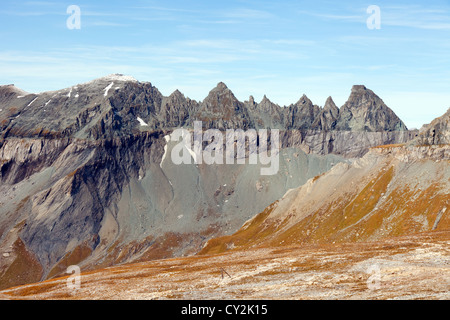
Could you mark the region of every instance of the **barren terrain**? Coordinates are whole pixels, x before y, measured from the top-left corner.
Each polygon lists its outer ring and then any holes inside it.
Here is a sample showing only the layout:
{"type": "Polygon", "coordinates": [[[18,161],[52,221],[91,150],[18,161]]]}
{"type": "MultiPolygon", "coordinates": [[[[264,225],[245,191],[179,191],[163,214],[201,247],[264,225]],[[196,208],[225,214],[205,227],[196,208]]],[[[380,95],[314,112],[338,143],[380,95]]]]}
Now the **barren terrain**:
{"type": "Polygon", "coordinates": [[[265,248],[243,251],[229,251],[225,253],[163,260],[118,266],[81,274],[81,287],[75,290],[68,286],[72,279],[65,277],[9,289],[0,292],[0,299],[184,299],[365,299],[450,299],[450,233],[436,231],[412,236],[393,238],[375,242],[335,244],[325,245],[308,245],[293,247],[265,248]]]}

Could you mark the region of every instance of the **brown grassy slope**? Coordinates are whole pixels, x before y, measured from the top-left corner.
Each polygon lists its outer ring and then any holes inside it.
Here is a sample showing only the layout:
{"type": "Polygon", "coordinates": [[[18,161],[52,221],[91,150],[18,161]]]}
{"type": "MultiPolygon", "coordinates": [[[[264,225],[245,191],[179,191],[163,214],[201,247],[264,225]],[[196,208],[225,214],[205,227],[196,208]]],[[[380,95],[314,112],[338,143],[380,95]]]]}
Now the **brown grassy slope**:
{"type": "Polygon", "coordinates": [[[12,288],[0,292],[0,299],[207,299],[450,299],[448,285],[450,252],[448,248],[450,233],[441,231],[435,231],[410,236],[396,237],[379,241],[327,244],[308,244],[300,246],[287,246],[275,248],[258,248],[242,251],[229,251],[224,253],[130,264],[82,273],[80,288],[75,290],[67,286],[67,277],[49,280],[39,283],[12,288]],[[379,289],[374,290],[370,288],[371,266],[378,266],[380,271],[379,289]]]}
{"type": "Polygon", "coordinates": [[[450,203],[449,161],[420,160],[414,161],[401,161],[389,151],[387,155],[369,155],[362,161],[339,172],[339,176],[329,172],[317,179],[313,179],[306,185],[299,188],[295,198],[287,197],[274,204],[245,225],[233,235],[209,241],[200,254],[217,253],[232,249],[243,249],[256,246],[261,247],[286,246],[310,243],[322,244],[340,242],[358,242],[385,239],[389,237],[407,235],[429,231],[450,231],[450,216],[448,207],[450,203]],[[316,198],[318,194],[322,194],[322,200],[316,198]]]}
{"type": "Polygon", "coordinates": [[[41,279],[43,272],[42,268],[35,256],[27,250],[24,244],[19,237],[14,244],[12,249],[16,256],[13,262],[9,267],[0,277],[0,289],[6,288],[39,281],[41,279]]]}

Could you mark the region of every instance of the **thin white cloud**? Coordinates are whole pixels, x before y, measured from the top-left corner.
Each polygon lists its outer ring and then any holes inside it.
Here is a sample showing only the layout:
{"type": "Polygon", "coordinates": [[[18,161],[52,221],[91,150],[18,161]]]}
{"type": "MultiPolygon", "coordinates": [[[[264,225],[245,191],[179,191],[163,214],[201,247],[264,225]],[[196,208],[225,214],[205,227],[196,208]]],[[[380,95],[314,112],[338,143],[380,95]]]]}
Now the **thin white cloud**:
{"type": "Polygon", "coordinates": [[[239,8],[241,9],[234,9],[224,13],[223,14],[224,17],[232,18],[245,19],[250,19],[254,20],[257,19],[263,21],[267,19],[273,18],[275,16],[271,13],[266,11],[253,9],[243,8],[239,8]]]}
{"type": "Polygon", "coordinates": [[[415,4],[414,5],[392,6],[381,7],[382,25],[398,27],[403,27],[419,29],[434,30],[450,30],[450,7],[431,7],[427,3],[427,6],[415,4]]]}
{"type": "Polygon", "coordinates": [[[200,13],[203,11],[189,9],[181,8],[166,7],[158,6],[135,6],[129,8],[132,9],[144,10],[155,11],[170,12],[189,13],[200,13]]]}
{"type": "Polygon", "coordinates": [[[23,4],[26,6],[58,6],[62,4],[59,2],[41,1],[28,1],[23,4]]]}
{"type": "Polygon", "coordinates": [[[128,27],[132,25],[120,23],[108,21],[106,21],[96,20],[98,21],[94,21],[86,23],[85,21],[84,26],[85,27],[93,26],[104,27],[128,27]]]}
{"type": "MultiPolygon", "coordinates": [[[[381,15],[381,26],[404,27],[420,29],[437,30],[450,30],[450,7],[440,7],[432,8],[425,6],[414,4],[416,5],[410,5],[394,6],[390,5],[386,6],[380,5],[381,15]]],[[[304,10],[300,10],[299,13],[327,20],[336,20],[357,23],[365,23],[368,17],[365,7],[361,7],[361,8],[349,10],[349,14],[339,14],[324,12],[317,12],[304,10]]]]}
{"type": "Polygon", "coordinates": [[[67,15],[65,11],[22,11],[2,10],[1,12],[0,10],[0,15],[13,16],[28,17],[37,16],[56,15],[67,15]]]}
{"type": "Polygon", "coordinates": [[[319,18],[326,20],[338,20],[350,22],[365,22],[367,18],[365,11],[361,10],[361,14],[339,14],[325,13],[321,13],[303,10],[298,11],[298,13],[302,15],[307,15],[319,18]]]}

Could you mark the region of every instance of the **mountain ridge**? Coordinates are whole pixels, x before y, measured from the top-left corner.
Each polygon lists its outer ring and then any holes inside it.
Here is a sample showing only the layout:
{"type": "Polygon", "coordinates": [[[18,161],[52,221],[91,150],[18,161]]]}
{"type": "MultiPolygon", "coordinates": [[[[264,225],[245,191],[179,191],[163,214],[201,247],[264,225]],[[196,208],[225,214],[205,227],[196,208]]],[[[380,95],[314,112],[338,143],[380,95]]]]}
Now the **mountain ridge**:
{"type": "MultiPolygon", "coordinates": [[[[148,125],[150,129],[167,129],[180,126],[192,126],[194,120],[203,120],[207,122],[206,127],[221,129],[230,128],[240,128],[244,129],[261,127],[266,128],[272,127],[287,130],[296,129],[303,130],[384,131],[407,131],[406,127],[393,111],[386,106],[376,94],[360,85],[353,86],[349,99],[341,108],[337,108],[332,100],[327,99],[324,107],[317,106],[304,94],[296,103],[282,107],[270,101],[265,95],[259,104],[252,99],[244,102],[239,101],[225,83],[219,82],[202,101],[192,100],[177,90],[167,97],[149,82],[140,82],[130,76],[110,75],[81,84],[55,91],[23,95],[21,90],[10,86],[0,86],[0,102],[3,106],[0,116],[2,123],[0,130],[3,137],[10,135],[25,137],[35,137],[50,132],[57,136],[69,137],[74,134],[72,128],[80,124],[89,119],[81,114],[100,112],[102,116],[94,119],[97,123],[103,120],[106,126],[112,127],[109,133],[117,136],[125,128],[124,134],[128,134],[139,126],[129,124],[130,120],[121,111],[142,118],[148,125]],[[31,116],[40,120],[44,132],[30,131],[28,122],[32,123],[31,116]],[[69,117],[65,127],[64,122],[58,127],[53,122],[64,117],[69,117]],[[57,118],[48,119],[49,110],[56,111],[57,118]],[[326,114],[332,108],[331,119],[318,119],[326,114]],[[178,119],[173,118],[174,111],[180,113],[178,119]],[[179,107],[172,110],[170,103],[179,107]],[[128,106],[124,111],[119,105],[128,106]],[[110,109],[115,113],[108,116],[110,109]],[[269,122],[268,117],[276,118],[269,122]],[[167,116],[172,113],[172,117],[167,116]]],[[[82,136],[91,137],[96,135],[88,132],[78,133],[82,136]]]]}

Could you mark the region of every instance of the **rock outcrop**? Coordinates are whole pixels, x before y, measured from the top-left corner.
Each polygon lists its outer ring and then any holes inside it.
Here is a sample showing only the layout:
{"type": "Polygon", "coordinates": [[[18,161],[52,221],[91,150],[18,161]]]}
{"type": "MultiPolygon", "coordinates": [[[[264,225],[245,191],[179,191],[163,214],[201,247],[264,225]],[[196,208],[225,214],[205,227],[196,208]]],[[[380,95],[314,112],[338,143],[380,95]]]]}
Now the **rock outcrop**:
{"type": "Polygon", "coordinates": [[[366,131],[372,132],[389,131],[403,131],[408,130],[404,124],[395,114],[374,92],[361,85],[354,85],[351,91],[351,94],[348,100],[339,110],[339,118],[335,127],[337,130],[366,131]]]}
{"type": "Polygon", "coordinates": [[[421,145],[435,145],[450,144],[450,107],[446,113],[442,116],[433,120],[430,124],[425,125],[421,128],[418,136],[414,143],[421,145]]]}

